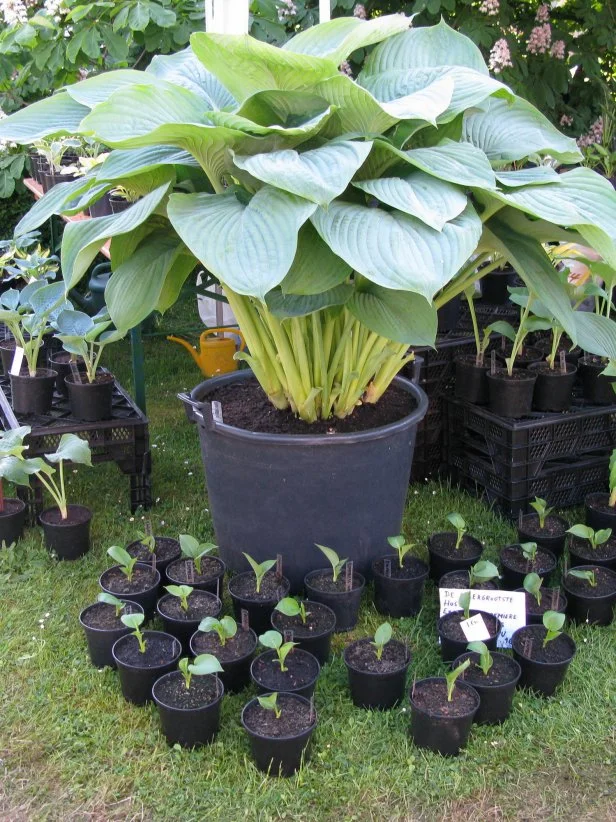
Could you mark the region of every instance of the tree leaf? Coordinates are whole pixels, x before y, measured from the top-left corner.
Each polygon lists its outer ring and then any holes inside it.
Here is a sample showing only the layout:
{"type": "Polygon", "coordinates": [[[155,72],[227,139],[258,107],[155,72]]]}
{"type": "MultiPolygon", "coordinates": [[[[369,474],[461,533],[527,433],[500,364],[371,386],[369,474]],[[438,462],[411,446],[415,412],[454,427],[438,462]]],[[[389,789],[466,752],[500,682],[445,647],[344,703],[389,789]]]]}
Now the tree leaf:
{"type": "Polygon", "coordinates": [[[406,293],[383,288],[373,283],[366,283],[361,289],[357,289],[347,304],[349,311],[359,320],[371,330],[395,342],[407,344],[411,346],[434,346],[437,329],[437,313],[435,307],[422,296],[411,292],[406,293]]]}

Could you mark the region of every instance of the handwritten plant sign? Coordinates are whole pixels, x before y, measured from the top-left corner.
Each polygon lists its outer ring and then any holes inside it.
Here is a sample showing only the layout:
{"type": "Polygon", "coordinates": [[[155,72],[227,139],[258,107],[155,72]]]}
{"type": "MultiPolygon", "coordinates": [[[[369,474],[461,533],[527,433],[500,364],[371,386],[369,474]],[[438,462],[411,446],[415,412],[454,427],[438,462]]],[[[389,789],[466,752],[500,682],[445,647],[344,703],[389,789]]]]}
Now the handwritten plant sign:
{"type": "MultiPolygon", "coordinates": [[[[502,627],[501,632],[497,640],[497,648],[511,648],[511,636],[517,629],[526,625],[526,598],[524,592],[515,592],[496,590],[470,590],[471,599],[470,604],[470,609],[483,611],[497,617],[501,621],[502,627]]],[[[448,588],[439,588],[440,604],[440,616],[460,609],[459,599],[464,590],[448,588]]]]}

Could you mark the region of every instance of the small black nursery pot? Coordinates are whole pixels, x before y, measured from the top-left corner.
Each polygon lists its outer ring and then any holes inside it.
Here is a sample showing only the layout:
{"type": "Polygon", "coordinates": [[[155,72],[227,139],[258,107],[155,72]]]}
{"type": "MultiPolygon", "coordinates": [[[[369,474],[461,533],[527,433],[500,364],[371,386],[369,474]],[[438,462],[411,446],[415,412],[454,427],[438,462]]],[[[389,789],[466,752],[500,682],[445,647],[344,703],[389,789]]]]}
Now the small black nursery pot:
{"type": "Polygon", "coordinates": [[[99,578],[99,584],[102,590],[123,600],[136,603],[142,607],[146,620],[151,619],[155,610],[160,582],[160,573],[149,565],[142,563],[137,563],[133,570],[133,579],[129,581],[119,565],[107,569],[99,578]]]}
{"type": "Polygon", "coordinates": [[[382,655],[380,660],[371,639],[364,638],[355,641],[344,649],[343,658],[347,668],[350,692],[353,704],[357,707],[375,710],[389,710],[403,700],[407,672],[411,659],[410,652],[404,643],[391,639],[382,649],[382,655]]]}
{"type": "Polygon", "coordinates": [[[272,691],[297,694],[309,698],[313,695],[320,670],[319,661],[310,653],[295,647],[287,656],[285,662],[286,671],[281,670],[276,651],[268,650],[253,659],[250,670],[251,677],[260,693],[264,693],[272,691]]]}
{"type": "Polygon", "coordinates": [[[512,636],[512,646],[514,659],[520,664],[521,669],[520,686],[529,688],[543,696],[552,696],[564,679],[568,668],[576,652],[576,647],[574,642],[567,634],[561,633],[558,637],[543,645],[546,634],[546,628],[542,625],[528,625],[517,630],[512,636]]]}
{"type": "Polygon", "coordinates": [[[67,505],[67,519],[62,519],[60,509],[55,507],[44,510],[39,517],[39,521],[43,529],[45,544],[49,551],[54,551],[60,560],[76,560],[88,552],[90,547],[90,526],[92,518],[92,511],[84,505],[67,505]]]}
{"type": "Polygon", "coordinates": [[[521,368],[514,368],[511,375],[504,369],[497,369],[493,372],[488,371],[487,376],[489,391],[489,408],[491,412],[501,417],[517,419],[531,414],[534,387],[537,378],[535,373],[521,368]]]}
{"type": "Polygon", "coordinates": [[[235,618],[238,622],[241,620],[242,610],[247,610],[249,617],[249,625],[259,634],[270,629],[271,615],[276,604],[283,598],[287,596],[290,589],[290,581],[285,577],[278,577],[273,569],[265,574],[261,582],[260,591],[257,593],[255,574],[251,571],[240,573],[232,577],[228,584],[228,590],[232,599],[235,618]]]}
{"type": "Polygon", "coordinates": [[[612,386],[614,381],[610,378],[602,375],[602,371],[607,367],[607,361],[603,361],[600,357],[585,355],[578,360],[578,367],[582,382],[584,398],[590,403],[596,405],[610,405],[615,403],[616,395],[612,386]]]}
{"type": "Polygon", "coordinates": [[[250,668],[258,642],[255,632],[251,629],[245,630],[239,626],[236,633],[232,638],[227,638],[223,646],[216,632],[195,632],[190,641],[190,650],[194,656],[206,653],[216,656],[224,671],[218,675],[224,686],[226,694],[237,693],[251,683],[250,668]]]}
{"type": "MultiPolygon", "coordinates": [[[[465,651],[469,641],[460,625],[466,618],[463,609],[445,614],[437,621],[437,630],[441,643],[440,649],[442,660],[449,662],[455,659],[465,651]]],[[[484,641],[489,650],[496,650],[497,639],[502,627],[500,620],[491,614],[477,610],[469,610],[470,617],[480,614],[490,634],[489,638],[484,641]]]]}
{"type": "Polygon", "coordinates": [[[90,658],[93,665],[98,668],[108,667],[115,668],[116,664],[112,654],[112,647],[116,640],[130,633],[131,629],[124,625],[121,620],[121,615],[133,613],[143,613],[143,609],[135,603],[126,602],[121,614],[117,616],[115,606],[102,602],[97,602],[83,609],[79,617],[79,621],[85,633],[90,658]]]}
{"type": "Polygon", "coordinates": [[[570,569],[563,579],[563,586],[567,594],[567,613],[576,622],[580,623],[587,622],[595,625],[606,626],[612,623],[614,615],[614,607],[616,603],[616,572],[608,568],[592,565],[584,565],[570,569]]]}
{"type": "Polygon", "coordinates": [[[219,731],[221,708],[225,687],[216,675],[193,676],[188,689],[181,671],[172,671],[158,678],[153,686],[152,695],[157,707],[163,733],[169,745],[179,744],[183,747],[190,748],[200,747],[212,743],[219,731]]]}
{"type": "Polygon", "coordinates": [[[298,648],[308,651],[316,657],[320,665],[326,664],[329,660],[331,655],[331,638],[336,626],[336,616],[332,609],[323,604],[304,599],[302,603],[306,612],[306,621],[303,622],[300,615],[289,616],[276,609],[271,614],[271,626],[285,637],[290,630],[293,641],[297,643],[298,648]]]}
{"type": "Polygon", "coordinates": [[[140,650],[137,638],[131,634],[122,637],[115,642],[112,648],[112,654],[118,669],[122,694],[127,701],[137,705],[143,705],[152,700],[152,689],[155,682],[163,675],[175,669],[182,652],[181,644],[176,638],[164,632],[150,630],[142,632],[146,646],[144,654],[140,650]]]}
{"type": "Polygon", "coordinates": [[[365,579],[360,573],[354,572],[352,578],[352,588],[346,591],[344,570],[335,582],[333,578],[333,573],[331,569],[318,569],[307,574],[304,580],[304,585],[308,599],[327,605],[335,614],[336,618],[335,633],[350,631],[357,623],[362,593],[365,586],[365,579]]]}
{"type": "Polygon", "coordinates": [[[586,565],[591,565],[609,568],[616,570],[616,532],[612,536],[594,548],[589,540],[575,536],[571,536],[569,543],[569,565],[572,567],[586,565]]]}
{"type": "Polygon", "coordinates": [[[179,558],[180,554],[180,544],[178,540],[168,537],[156,536],[154,539],[154,548],[153,553],[145,544],[138,540],[132,542],[125,548],[130,556],[137,559],[141,563],[151,564],[154,559],[156,569],[160,572],[162,579],[167,568],[170,563],[179,558]]]}
{"type": "Polygon", "coordinates": [[[506,720],[510,713],[516,687],[521,675],[521,669],[518,662],[505,654],[497,652],[491,653],[493,664],[489,671],[486,675],[479,665],[479,654],[472,652],[467,652],[456,659],[452,664],[452,668],[458,667],[467,659],[471,659],[471,665],[464,673],[464,681],[471,685],[476,690],[480,697],[480,705],[474,718],[475,724],[499,724],[506,720]]]}
{"type": "Polygon", "coordinates": [[[521,592],[526,594],[526,619],[527,625],[535,624],[542,625],[543,614],[547,611],[554,611],[560,613],[565,613],[567,608],[567,597],[557,588],[540,588],[540,600],[538,603],[537,598],[523,588],[516,589],[516,592],[521,592]]]}
{"type": "Polygon", "coordinates": [[[518,521],[517,526],[518,538],[520,543],[534,542],[541,548],[549,550],[558,558],[563,554],[569,524],[565,519],[551,514],[546,517],[543,528],[540,527],[539,516],[535,513],[523,515],[518,521]]]}
{"type": "Polygon", "coordinates": [[[194,590],[186,598],[187,609],[184,609],[182,601],[178,597],[168,593],[161,597],[158,601],[156,609],[162,620],[164,631],[174,636],[181,642],[184,651],[188,652],[191,638],[198,628],[201,621],[208,616],[218,617],[222,610],[222,602],[217,596],[206,591],[194,590]]]}
{"type": "Polygon", "coordinates": [[[467,570],[479,560],[483,551],[483,547],[480,541],[467,534],[464,535],[458,548],[456,548],[457,536],[455,532],[437,532],[428,538],[428,545],[430,569],[430,577],[435,581],[440,580],[443,575],[451,571],[467,570]]]}
{"type": "Polygon", "coordinates": [[[610,495],[606,492],[597,492],[586,495],[584,502],[586,512],[585,523],[596,531],[611,528],[614,534],[616,534],[616,507],[609,504],[610,495]]]}
{"type": "Polygon", "coordinates": [[[4,498],[3,503],[3,510],[0,511],[0,546],[3,542],[8,546],[20,540],[22,536],[26,518],[26,505],[22,500],[15,498],[4,498]]]}
{"type": "Polygon", "coordinates": [[[429,568],[424,562],[409,554],[405,555],[401,566],[397,555],[391,554],[373,561],[372,568],[374,587],[374,603],[377,611],[381,614],[397,618],[415,616],[421,608],[423,598],[425,581],[429,573],[429,568]]]}
{"type": "Polygon", "coordinates": [[[459,680],[455,683],[451,702],[447,698],[447,683],[445,678],[432,677],[415,682],[410,691],[411,719],[411,734],[414,744],[421,748],[431,750],[444,756],[455,756],[467,744],[474,718],[479,707],[480,701],[479,695],[471,685],[459,680]]]}
{"type": "Polygon", "coordinates": [[[31,414],[44,415],[52,408],[53,394],[57,374],[54,370],[43,368],[37,368],[35,376],[31,376],[27,371],[16,375],[10,374],[13,412],[18,415],[26,415],[31,414]]]}
{"type": "Polygon", "coordinates": [[[535,573],[543,579],[547,579],[555,571],[557,564],[556,556],[549,550],[537,547],[534,559],[525,557],[521,544],[512,544],[501,549],[499,558],[502,568],[501,578],[505,589],[512,590],[521,586],[528,573],[535,573]]]}
{"type": "Polygon", "coordinates": [[[87,378],[78,382],[70,372],[65,378],[71,412],[72,416],[78,420],[91,422],[112,419],[112,409],[114,385],[114,375],[105,372],[97,374],[93,382],[88,382],[87,378]]]}
{"type": "Polygon", "coordinates": [[[475,355],[466,355],[455,359],[455,373],[456,377],[455,388],[455,394],[457,398],[465,402],[484,405],[489,401],[489,391],[487,377],[487,365],[477,365],[475,355]]]}
{"type": "Polygon", "coordinates": [[[563,412],[571,406],[572,393],[578,370],[574,364],[566,363],[565,372],[561,371],[560,366],[551,369],[547,362],[531,363],[527,370],[537,375],[533,398],[533,406],[535,410],[543,412],[563,412]]]}

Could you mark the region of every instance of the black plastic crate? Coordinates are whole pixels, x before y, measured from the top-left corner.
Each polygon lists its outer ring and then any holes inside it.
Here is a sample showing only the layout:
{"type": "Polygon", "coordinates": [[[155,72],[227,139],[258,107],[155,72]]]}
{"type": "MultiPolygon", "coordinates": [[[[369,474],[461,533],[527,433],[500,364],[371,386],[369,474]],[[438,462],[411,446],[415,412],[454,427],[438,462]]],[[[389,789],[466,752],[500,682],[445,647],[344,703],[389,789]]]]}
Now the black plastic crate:
{"type": "MultiPolygon", "coordinates": [[[[430,399],[440,394],[453,384],[454,374],[454,361],[458,356],[474,352],[474,337],[453,332],[446,335],[438,335],[436,342],[436,348],[424,347],[416,348],[415,352],[422,360],[419,383],[430,399]]],[[[404,375],[411,379],[413,366],[412,363],[405,367],[404,375]]]]}
{"type": "MultiPolygon", "coordinates": [[[[488,303],[483,303],[481,299],[476,299],[474,302],[475,311],[479,328],[481,334],[485,327],[496,321],[505,321],[515,324],[519,319],[520,315],[520,311],[519,307],[509,302],[501,305],[497,305],[488,303]]],[[[460,316],[456,330],[459,333],[463,334],[468,332],[472,333],[473,329],[471,315],[468,307],[468,303],[464,301],[461,308],[460,316]]]]}

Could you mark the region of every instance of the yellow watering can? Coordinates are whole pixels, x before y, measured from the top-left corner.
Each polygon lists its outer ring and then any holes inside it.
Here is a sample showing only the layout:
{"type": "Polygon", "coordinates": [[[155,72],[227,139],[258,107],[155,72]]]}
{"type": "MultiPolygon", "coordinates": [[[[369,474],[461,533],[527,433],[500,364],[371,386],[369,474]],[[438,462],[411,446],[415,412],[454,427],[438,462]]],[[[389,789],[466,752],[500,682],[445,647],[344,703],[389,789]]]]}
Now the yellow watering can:
{"type": "Polygon", "coordinates": [[[218,327],[204,331],[200,336],[198,352],[186,339],[168,335],[167,339],[185,347],[194,359],[205,377],[210,377],[235,371],[238,367],[238,362],[233,358],[236,351],[243,351],[245,347],[245,342],[241,332],[238,328],[218,327]],[[231,337],[218,336],[213,338],[213,334],[232,334],[241,338],[241,343],[238,350],[235,340],[231,337]]]}

